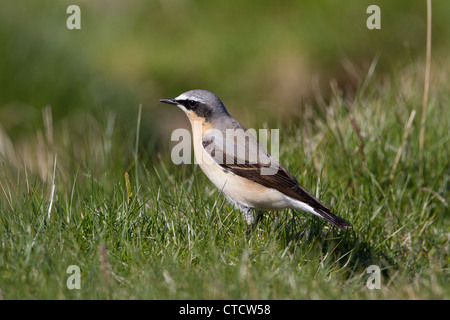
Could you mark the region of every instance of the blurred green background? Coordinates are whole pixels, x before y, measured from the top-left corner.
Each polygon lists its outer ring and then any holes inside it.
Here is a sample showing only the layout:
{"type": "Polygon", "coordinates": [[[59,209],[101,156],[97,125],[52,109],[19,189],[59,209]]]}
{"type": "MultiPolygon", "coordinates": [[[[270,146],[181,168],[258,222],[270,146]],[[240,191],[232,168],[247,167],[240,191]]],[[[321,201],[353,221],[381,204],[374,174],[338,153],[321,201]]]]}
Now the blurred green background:
{"type": "MultiPolygon", "coordinates": [[[[64,118],[71,125],[83,120],[80,111],[89,113],[100,122],[106,122],[111,111],[116,115],[115,129],[126,131],[135,126],[139,104],[142,104],[143,141],[153,141],[162,138],[161,146],[169,146],[169,138],[165,131],[188,124],[182,113],[157,102],[161,98],[170,98],[190,89],[200,88],[212,91],[219,95],[231,112],[247,126],[259,126],[267,119],[285,119],[298,114],[302,103],[314,103],[315,94],[328,95],[330,81],[335,81],[345,94],[351,96],[374,59],[378,58],[377,72],[381,73],[425,57],[426,5],[425,0],[389,1],[360,0],[342,1],[329,0],[315,1],[196,1],[192,0],[130,1],[99,0],[95,1],[65,1],[5,0],[0,5],[0,126],[16,141],[38,127],[42,127],[42,109],[49,104],[55,122],[64,118]],[[370,30],[366,27],[367,7],[376,3],[381,9],[381,30],[370,30]],[[71,3],[81,7],[81,30],[68,30],[66,9],[71,3]]],[[[448,66],[450,1],[433,1],[433,61],[439,68],[448,66]]]]}
{"type": "Polygon", "coordinates": [[[0,299],[121,298],[224,298],[228,299],[365,298],[447,299],[450,295],[448,281],[449,251],[448,186],[450,79],[450,0],[433,0],[433,32],[429,108],[425,126],[421,126],[426,40],[426,0],[267,1],[207,0],[122,1],[0,0],[0,299]],[[303,185],[355,226],[349,233],[339,233],[316,220],[288,211],[268,214],[249,244],[244,239],[245,224],[240,213],[226,203],[196,165],[174,165],[170,160],[170,132],[189,123],[182,111],[157,101],[196,88],[208,89],[220,96],[232,115],[248,128],[280,128],[280,159],[303,185]],[[383,267],[383,290],[369,292],[363,282],[367,279],[366,266],[373,263],[383,267]],[[69,292],[65,286],[67,266],[74,264],[82,268],[83,290],[69,292]],[[81,30],[68,30],[66,8],[74,3],[81,8],[81,30]],[[374,3],[381,8],[381,30],[368,30],[366,8],[374,3]],[[419,145],[421,128],[426,128],[422,158],[419,145]]]}

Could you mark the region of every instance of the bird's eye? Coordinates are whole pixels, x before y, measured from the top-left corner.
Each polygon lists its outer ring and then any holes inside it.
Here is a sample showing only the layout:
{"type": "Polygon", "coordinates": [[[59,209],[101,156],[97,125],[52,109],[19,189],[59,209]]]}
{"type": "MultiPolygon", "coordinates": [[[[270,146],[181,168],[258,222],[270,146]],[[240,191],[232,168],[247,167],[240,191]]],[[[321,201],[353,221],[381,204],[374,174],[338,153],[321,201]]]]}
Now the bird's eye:
{"type": "Polygon", "coordinates": [[[190,109],[191,107],[191,109],[196,107],[198,103],[197,101],[191,100],[187,100],[187,104],[190,109]]]}

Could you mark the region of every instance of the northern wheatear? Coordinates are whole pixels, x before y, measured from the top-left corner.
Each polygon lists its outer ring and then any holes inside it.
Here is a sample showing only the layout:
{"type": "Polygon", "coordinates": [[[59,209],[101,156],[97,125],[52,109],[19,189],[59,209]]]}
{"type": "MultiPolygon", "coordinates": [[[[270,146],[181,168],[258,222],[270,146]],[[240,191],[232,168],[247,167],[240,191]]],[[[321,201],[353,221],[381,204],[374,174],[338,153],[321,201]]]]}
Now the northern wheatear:
{"type": "Polygon", "coordinates": [[[160,102],[176,105],[185,112],[193,128],[193,142],[196,161],[207,176],[229,201],[244,213],[248,227],[247,235],[258,222],[262,214],[262,210],[279,209],[284,209],[288,208],[313,214],[330,222],[344,231],[351,226],[348,222],[332,214],[329,208],[301,186],[291,173],[272,156],[266,150],[242,125],[229,114],[221,100],[214,94],[205,90],[190,90],[173,99],[161,99],[160,102]],[[202,130],[194,130],[194,126],[200,127],[202,130]],[[256,211],[256,219],[252,212],[256,211]]]}

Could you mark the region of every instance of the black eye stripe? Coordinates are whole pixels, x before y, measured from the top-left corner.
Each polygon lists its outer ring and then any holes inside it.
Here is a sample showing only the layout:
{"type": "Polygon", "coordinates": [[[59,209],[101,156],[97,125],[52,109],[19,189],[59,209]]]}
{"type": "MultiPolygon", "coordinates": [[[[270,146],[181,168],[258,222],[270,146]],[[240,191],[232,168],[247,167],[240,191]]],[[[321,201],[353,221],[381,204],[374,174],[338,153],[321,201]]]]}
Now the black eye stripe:
{"type": "Polygon", "coordinates": [[[190,100],[188,99],[184,101],[183,100],[183,104],[187,109],[191,109],[196,108],[199,102],[194,100],[190,100]]]}

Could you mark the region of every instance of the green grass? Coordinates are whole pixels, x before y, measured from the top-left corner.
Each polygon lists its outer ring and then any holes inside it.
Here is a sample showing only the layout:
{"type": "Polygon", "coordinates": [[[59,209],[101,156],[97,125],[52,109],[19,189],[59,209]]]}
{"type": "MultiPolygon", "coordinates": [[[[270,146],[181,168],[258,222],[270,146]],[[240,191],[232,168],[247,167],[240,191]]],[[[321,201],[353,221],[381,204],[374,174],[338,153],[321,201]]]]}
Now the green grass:
{"type": "MultiPolygon", "coordinates": [[[[419,162],[418,154],[423,70],[416,64],[411,64],[388,77],[371,73],[361,81],[360,89],[352,100],[345,99],[340,89],[325,103],[301,105],[301,116],[280,123],[280,159],[305,187],[331,206],[336,213],[352,223],[354,227],[345,233],[332,228],[324,222],[297,212],[283,211],[267,213],[250,241],[246,242],[244,218],[226,202],[197,166],[176,166],[171,162],[169,151],[155,153],[142,138],[148,130],[143,117],[139,131],[137,125],[126,128],[111,110],[102,118],[76,114],[53,123],[50,109],[44,112],[42,125],[22,140],[15,140],[0,130],[0,297],[6,299],[357,299],[449,299],[449,223],[448,200],[449,162],[449,92],[450,78],[447,70],[435,70],[427,114],[424,162],[419,162]],[[382,269],[381,290],[369,290],[365,285],[369,275],[364,270],[373,263],[382,269]],[[81,290],[68,290],[66,268],[77,264],[81,269],[81,290]],[[418,111],[410,128],[405,128],[413,110],[418,111]],[[396,154],[404,144],[397,167],[393,170],[396,154]],[[419,176],[419,167],[424,167],[424,178],[419,176]],[[126,172],[130,177],[128,187],[125,178],[126,172]]],[[[243,123],[248,126],[263,127],[264,123],[243,123]]],[[[136,122],[140,114],[138,105],[130,113],[135,112],[136,122]]]]}

